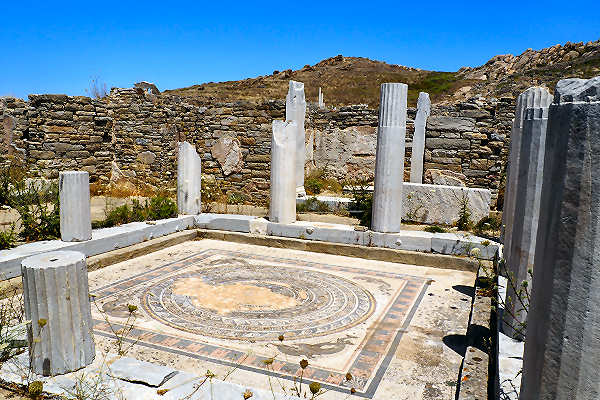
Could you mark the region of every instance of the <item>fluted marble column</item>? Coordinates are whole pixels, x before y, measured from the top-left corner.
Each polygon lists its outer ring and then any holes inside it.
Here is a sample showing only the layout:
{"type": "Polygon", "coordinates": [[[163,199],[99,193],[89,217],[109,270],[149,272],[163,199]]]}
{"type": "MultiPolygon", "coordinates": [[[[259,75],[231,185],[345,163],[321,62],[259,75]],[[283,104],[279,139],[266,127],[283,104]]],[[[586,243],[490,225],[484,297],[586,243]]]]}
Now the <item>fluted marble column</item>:
{"type": "Polygon", "coordinates": [[[188,142],[186,141],[178,143],[177,181],[177,205],[180,214],[195,215],[201,213],[201,158],[197,153],[195,147],[188,142]]]}
{"type": "Polygon", "coordinates": [[[536,107],[548,107],[552,100],[552,97],[546,88],[538,87],[531,87],[518,96],[511,133],[511,139],[507,174],[503,207],[503,234],[504,254],[510,254],[511,252],[513,223],[515,214],[516,202],[516,198],[518,190],[521,147],[524,114],[527,108],[536,107]]]}
{"type": "Polygon", "coordinates": [[[95,348],[92,332],[93,328],[90,305],[87,269],[84,254],[72,251],[57,251],[28,257],[22,261],[22,277],[26,318],[32,322],[28,335],[31,365],[35,373],[47,376],[53,376],[77,370],[90,364],[95,356],[95,348]]]}
{"type": "Polygon", "coordinates": [[[423,161],[425,145],[425,136],[427,119],[430,114],[431,103],[428,93],[420,92],[419,95],[417,105],[417,111],[414,123],[414,131],[412,145],[411,161],[410,182],[413,183],[422,183],[423,173],[423,161]]]}
{"type": "Polygon", "coordinates": [[[64,171],[59,173],[59,200],[60,226],[61,240],[69,242],[90,240],[92,235],[91,218],[90,192],[89,185],[89,174],[85,171],[64,171]]]}
{"type": "Polygon", "coordinates": [[[380,90],[380,105],[376,155],[375,176],[371,227],[373,231],[382,232],[399,232],[401,227],[402,205],[402,187],[404,171],[405,140],[406,128],[407,96],[408,85],[400,83],[383,83],[380,90]]]}
{"type": "Polygon", "coordinates": [[[296,129],[296,139],[295,144],[296,148],[295,167],[296,192],[298,196],[305,196],[304,181],[304,174],[306,158],[305,137],[305,123],[306,105],[304,89],[304,83],[293,81],[289,81],[289,89],[286,98],[286,121],[295,121],[297,126],[296,129]]]}
{"type": "Polygon", "coordinates": [[[509,278],[514,283],[507,286],[507,299],[504,316],[504,332],[516,339],[522,340],[525,333],[522,329],[527,318],[527,311],[519,300],[519,296],[523,297],[523,293],[517,293],[524,290],[522,282],[527,282],[530,288],[531,280],[528,271],[534,267],[536,238],[539,223],[541,188],[543,179],[544,157],[548,112],[547,99],[543,96],[539,96],[540,101],[531,108],[527,108],[523,118],[519,170],[517,171],[519,184],[517,188],[516,199],[512,229],[510,253],[504,255],[509,278]]]}
{"type": "Polygon", "coordinates": [[[296,219],[296,185],[295,174],[296,162],[295,157],[296,153],[297,123],[294,121],[283,121],[275,120],[272,124],[271,155],[270,188],[270,221],[280,223],[293,223],[296,219]]]}
{"type": "Polygon", "coordinates": [[[545,157],[531,304],[528,315],[520,399],[592,400],[600,398],[600,139],[600,76],[592,79],[567,79],[559,81],[555,90],[554,101],[549,110],[545,157]]]}

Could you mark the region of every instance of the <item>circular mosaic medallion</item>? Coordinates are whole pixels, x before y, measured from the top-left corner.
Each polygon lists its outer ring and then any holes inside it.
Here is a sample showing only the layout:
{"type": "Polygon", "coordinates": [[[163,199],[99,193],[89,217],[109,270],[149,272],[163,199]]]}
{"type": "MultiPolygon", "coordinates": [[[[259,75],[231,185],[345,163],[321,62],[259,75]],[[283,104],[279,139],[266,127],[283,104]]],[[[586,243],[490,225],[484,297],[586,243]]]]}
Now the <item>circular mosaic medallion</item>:
{"type": "Polygon", "coordinates": [[[275,341],[281,333],[288,339],[314,337],[341,331],[360,323],[370,316],[374,309],[375,302],[371,294],[349,280],[323,272],[275,266],[229,264],[213,267],[201,268],[167,278],[148,287],[142,294],[142,305],[152,317],[172,327],[201,335],[229,339],[275,341]]]}

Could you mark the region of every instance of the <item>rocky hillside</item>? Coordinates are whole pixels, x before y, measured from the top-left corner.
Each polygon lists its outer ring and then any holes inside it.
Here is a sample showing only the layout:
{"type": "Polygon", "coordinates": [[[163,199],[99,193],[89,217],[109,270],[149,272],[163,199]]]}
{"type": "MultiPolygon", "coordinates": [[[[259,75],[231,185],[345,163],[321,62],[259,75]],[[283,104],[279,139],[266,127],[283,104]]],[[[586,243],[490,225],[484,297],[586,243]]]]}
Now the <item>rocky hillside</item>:
{"type": "Polygon", "coordinates": [[[463,86],[453,93],[453,97],[459,97],[468,98],[477,95],[500,97],[506,96],[514,97],[530,86],[539,85],[548,87],[551,91],[558,80],[568,77],[587,78],[600,75],[600,40],[593,42],[567,43],[563,45],[557,45],[537,51],[529,49],[517,56],[509,55],[499,55],[492,58],[485,64],[476,68],[463,67],[456,74],[458,79],[464,81],[477,82],[471,85],[463,86]]]}
{"type": "Polygon", "coordinates": [[[567,77],[588,78],[600,74],[600,41],[584,43],[569,43],[539,50],[529,49],[520,55],[497,55],[479,68],[464,67],[456,72],[427,71],[358,57],[344,57],[340,55],[322,61],[314,65],[307,65],[299,70],[274,71],[269,75],[237,81],[205,83],[184,88],[164,91],[169,94],[176,94],[195,98],[200,103],[208,101],[234,101],[239,100],[260,101],[268,99],[285,99],[289,79],[304,82],[308,102],[317,102],[318,88],[322,87],[326,104],[332,106],[364,103],[374,107],[378,105],[379,85],[384,82],[403,82],[409,84],[409,103],[415,106],[419,91],[427,91],[435,103],[451,102],[477,96],[494,97],[514,97],[531,85],[542,85],[552,88],[559,79],[567,77]]]}

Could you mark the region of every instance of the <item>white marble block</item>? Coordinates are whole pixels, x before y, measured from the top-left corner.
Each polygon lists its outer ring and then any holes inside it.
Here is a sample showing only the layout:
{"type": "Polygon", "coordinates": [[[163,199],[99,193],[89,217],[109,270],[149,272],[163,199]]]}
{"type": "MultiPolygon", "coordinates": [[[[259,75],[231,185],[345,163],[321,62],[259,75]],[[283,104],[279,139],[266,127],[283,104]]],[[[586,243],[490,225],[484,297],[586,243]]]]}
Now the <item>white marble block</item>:
{"type": "Polygon", "coordinates": [[[523,340],[525,332],[521,332],[527,317],[527,312],[518,299],[518,288],[522,288],[522,282],[527,281],[530,288],[531,280],[527,271],[534,268],[535,246],[539,220],[541,189],[543,179],[544,155],[548,117],[548,106],[527,108],[523,118],[519,170],[515,171],[518,175],[519,184],[515,199],[518,207],[515,207],[511,234],[511,242],[510,253],[505,254],[506,272],[513,283],[507,286],[507,300],[504,315],[505,333],[515,339],[523,340]]]}
{"type": "Polygon", "coordinates": [[[600,154],[600,76],[592,79],[567,79],[558,81],[548,119],[538,233],[537,237],[531,301],[528,313],[520,399],[551,399],[590,400],[600,398],[600,154]]]}
{"type": "Polygon", "coordinates": [[[28,337],[31,365],[35,373],[47,376],[53,376],[77,370],[90,364],[95,356],[95,348],[92,332],[93,326],[89,298],[88,275],[84,253],[70,251],[56,251],[28,257],[22,261],[22,276],[25,312],[26,318],[31,321],[28,337]]]}
{"type": "Polygon", "coordinates": [[[410,181],[412,183],[422,183],[423,175],[423,162],[425,145],[426,127],[427,118],[428,118],[430,114],[431,104],[429,94],[421,91],[419,94],[417,105],[417,111],[414,123],[414,131],[412,145],[410,181]]]}
{"type": "Polygon", "coordinates": [[[89,174],[85,171],[64,171],[59,173],[59,193],[60,215],[60,224],[61,240],[68,242],[90,240],[92,235],[91,218],[90,192],[89,185],[89,174]]]}
{"type": "Polygon", "coordinates": [[[278,223],[291,223],[296,221],[296,182],[295,178],[296,164],[296,143],[297,123],[294,121],[283,121],[275,120],[272,124],[271,155],[270,190],[270,221],[278,223]]]}
{"type": "Polygon", "coordinates": [[[304,83],[293,81],[289,81],[289,89],[286,98],[286,121],[295,121],[297,125],[296,130],[296,139],[295,143],[296,149],[295,166],[296,191],[298,196],[305,196],[304,183],[304,178],[306,157],[305,150],[305,126],[306,105],[304,87],[304,83]]]}
{"type": "Polygon", "coordinates": [[[401,227],[402,205],[402,189],[404,169],[407,99],[408,85],[401,83],[385,83],[381,85],[379,119],[377,138],[375,176],[371,227],[374,232],[399,232],[401,227]]]}
{"type": "Polygon", "coordinates": [[[180,214],[196,215],[201,213],[201,158],[197,153],[195,147],[186,141],[178,144],[177,181],[177,205],[180,214]]]}
{"type": "Polygon", "coordinates": [[[511,133],[511,139],[508,165],[502,216],[503,234],[504,254],[510,254],[512,242],[512,229],[515,215],[516,201],[516,197],[519,189],[519,174],[521,150],[521,144],[523,137],[523,121],[525,112],[527,108],[538,107],[548,107],[552,101],[552,97],[546,88],[538,87],[531,87],[518,96],[511,133]]]}

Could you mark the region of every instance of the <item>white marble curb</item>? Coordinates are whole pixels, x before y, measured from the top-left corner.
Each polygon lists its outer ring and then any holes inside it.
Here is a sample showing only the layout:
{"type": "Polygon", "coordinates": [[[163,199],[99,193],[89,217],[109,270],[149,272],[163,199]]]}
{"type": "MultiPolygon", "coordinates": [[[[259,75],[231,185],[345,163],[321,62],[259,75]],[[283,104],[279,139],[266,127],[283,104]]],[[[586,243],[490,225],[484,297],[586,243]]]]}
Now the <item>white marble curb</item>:
{"type": "Polygon", "coordinates": [[[111,251],[187,229],[194,228],[194,216],[180,216],[175,218],[148,222],[135,222],[115,227],[92,230],[92,240],[80,242],[64,242],[60,240],[43,241],[25,244],[12,249],[0,251],[0,280],[21,276],[21,261],[25,258],[33,255],[56,250],[69,250],[82,252],[88,257],[111,251]]]}
{"type": "Polygon", "coordinates": [[[150,222],[136,222],[110,228],[97,229],[93,231],[91,240],[82,242],[64,242],[59,240],[43,241],[25,244],[9,250],[0,250],[0,280],[9,279],[20,275],[22,260],[28,256],[56,250],[70,250],[82,252],[88,257],[122,248],[183,230],[197,228],[320,241],[376,247],[450,255],[469,256],[474,248],[478,248],[480,253],[477,257],[487,260],[493,259],[498,249],[499,244],[470,234],[454,233],[432,233],[421,231],[402,231],[398,233],[382,233],[358,230],[349,225],[299,221],[289,224],[272,223],[263,218],[243,215],[205,213],[194,216],[181,216],[174,218],[150,222]]]}

